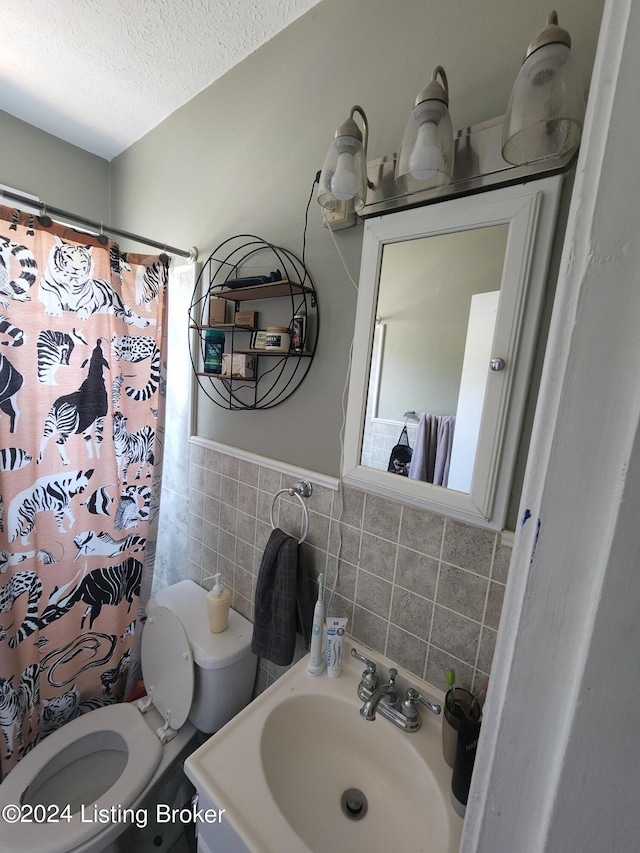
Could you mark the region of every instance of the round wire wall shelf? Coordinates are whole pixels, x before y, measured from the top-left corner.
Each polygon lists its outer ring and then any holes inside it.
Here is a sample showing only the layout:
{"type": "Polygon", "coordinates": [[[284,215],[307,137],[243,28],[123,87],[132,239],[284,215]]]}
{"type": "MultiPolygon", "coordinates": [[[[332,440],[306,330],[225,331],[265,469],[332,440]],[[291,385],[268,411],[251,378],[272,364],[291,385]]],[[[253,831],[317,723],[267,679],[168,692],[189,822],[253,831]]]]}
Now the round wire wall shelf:
{"type": "Polygon", "coordinates": [[[307,376],[315,353],[319,331],[319,311],[315,286],[303,262],[292,252],[254,235],[241,234],[231,237],[219,244],[204,263],[195,285],[189,311],[191,363],[200,388],[213,403],[229,410],[259,410],[272,408],[287,400],[307,376]],[[303,345],[278,352],[265,347],[266,325],[278,326],[293,335],[294,317],[305,315],[303,345]],[[224,333],[223,373],[207,372],[207,333],[212,330],[224,333]],[[210,321],[210,305],[213,300],[221,300],[226,309],[221,308],[215,321],[210,321]],[[257,326],[251,320],[256,312],[260,317],[257,326]],[[241,311],[246,315],[241,318],[236,315],[241,311]]]}

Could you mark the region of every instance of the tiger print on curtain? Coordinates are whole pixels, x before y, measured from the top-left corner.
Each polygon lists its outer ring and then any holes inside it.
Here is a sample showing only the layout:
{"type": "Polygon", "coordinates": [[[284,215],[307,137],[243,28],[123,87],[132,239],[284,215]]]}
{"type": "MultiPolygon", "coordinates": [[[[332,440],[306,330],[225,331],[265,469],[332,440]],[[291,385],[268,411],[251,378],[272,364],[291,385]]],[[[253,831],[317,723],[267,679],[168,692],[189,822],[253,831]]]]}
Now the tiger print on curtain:
{"type": "Polygon", "coordinates": [[[155,540],[154,523],[159,502],[164,384],[162,338],[165,322],[168,263],[158,257],[120,252],[118,246],[57,224],[45,228],[34,215],[0,207],[0,779],[34,745],[64,723],[92,709],[123,698],[127,676],[135,664],[143,609],[150,590],[155,540]]]}

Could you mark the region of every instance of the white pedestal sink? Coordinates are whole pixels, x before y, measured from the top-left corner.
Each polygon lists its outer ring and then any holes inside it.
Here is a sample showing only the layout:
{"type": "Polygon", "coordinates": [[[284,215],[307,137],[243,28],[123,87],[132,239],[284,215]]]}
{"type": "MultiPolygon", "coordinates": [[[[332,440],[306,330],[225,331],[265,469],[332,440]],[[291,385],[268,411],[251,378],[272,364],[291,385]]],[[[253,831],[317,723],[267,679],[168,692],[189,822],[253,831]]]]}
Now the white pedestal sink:
{"type": "MultiPolygon", "coordinates": [[[[184,770],[200,794],[201,805],[225,810],[220,822],[200,824],[199,850],[229,853],[326,853],[389,850],[397,849],[420,853],[457,853],[463,824],[450,805],[451,771],[442,758],[441,718],[422,708],[423,725],[419,732],[406,733],[379,714],[374,721],[365,721],[358,712],[362,704],[356,692],[363,666],[350,656],[351,641],[345,637],[344,666],[339,679],[307,676],[306,658],[302,660],[187,759],[184,770]],[[342,808],[343,793],[351,788],[359,792],[350,797],[352,810],[342,808]],[[366,814],[362,815],[361,806],[366,800],[366,814]]],[[[400,669],[398,684],[410,684],[442,704],[443,694],[400,669]]],[[[381,663],[381,676],[392,663],[357,643],[358,651],[381,663]]]]}

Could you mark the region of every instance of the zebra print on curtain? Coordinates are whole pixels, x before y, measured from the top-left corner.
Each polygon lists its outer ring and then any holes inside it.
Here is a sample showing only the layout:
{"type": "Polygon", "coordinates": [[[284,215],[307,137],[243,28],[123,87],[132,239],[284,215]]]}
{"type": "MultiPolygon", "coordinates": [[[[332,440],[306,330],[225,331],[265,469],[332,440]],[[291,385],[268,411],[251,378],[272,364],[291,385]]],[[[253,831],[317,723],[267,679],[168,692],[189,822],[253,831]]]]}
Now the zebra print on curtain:
{"type": "Polygon", "coordinates": [[[168,264],[160,258],[120,252],[118,246],[60,225],[43,227],[36,216],[0,207],[0,779],[37,742],[68,721],[96,707],[123,699],[128,673],[135,668],[143,608],[150,590],[161,472],[164,364],[161,337],[164,331],[168,264]]]}

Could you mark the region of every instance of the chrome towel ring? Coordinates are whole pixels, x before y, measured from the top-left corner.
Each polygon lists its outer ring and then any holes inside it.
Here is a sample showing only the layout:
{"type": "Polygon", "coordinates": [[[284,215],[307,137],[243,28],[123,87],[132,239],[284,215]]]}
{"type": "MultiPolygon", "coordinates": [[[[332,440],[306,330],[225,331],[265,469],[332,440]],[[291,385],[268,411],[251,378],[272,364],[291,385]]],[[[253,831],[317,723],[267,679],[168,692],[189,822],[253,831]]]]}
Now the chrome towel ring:
{"type": "Polygon", "coordinates": [[[295,495],[302,505],[304,517],[304,527],[302,535],[297,544],[302,544],[305,540],[308,532],[309,522],[309,518],[307,508],[304,499],[308,497],[312,494],[313,487],[307,480],[302,480],[292,486],[281,489],[275,493],[270,506],[270,518],[271,528],[275,529],[273,513],[274,506],[278,497],[282,494],[286,493],[293,497],[295,495]]]}

